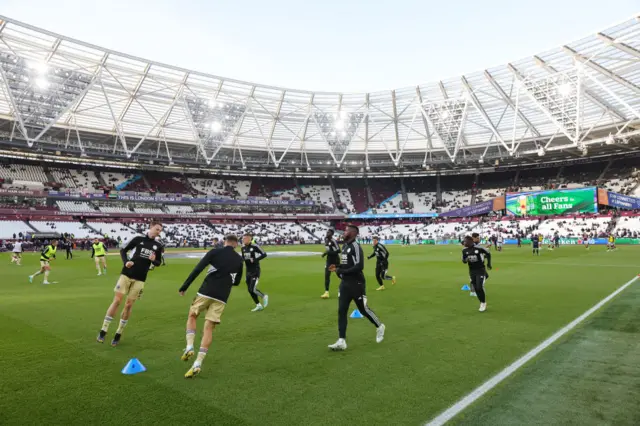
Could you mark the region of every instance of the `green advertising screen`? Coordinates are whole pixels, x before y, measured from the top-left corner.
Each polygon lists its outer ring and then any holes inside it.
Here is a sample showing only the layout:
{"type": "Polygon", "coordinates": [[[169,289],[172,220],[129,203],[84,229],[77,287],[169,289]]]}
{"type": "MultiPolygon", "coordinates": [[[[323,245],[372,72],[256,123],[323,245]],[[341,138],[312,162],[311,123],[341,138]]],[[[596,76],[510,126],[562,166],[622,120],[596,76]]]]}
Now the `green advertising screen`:
{"type": "Polygon", "coordinates": [[[597,213],[597,196],[595,187],[589,187],[588,188],[534,191],[518,193],[508,193],[506,196],[506,207],[508,215],[523,216],[558,215],[566,213],[597,213]]]}

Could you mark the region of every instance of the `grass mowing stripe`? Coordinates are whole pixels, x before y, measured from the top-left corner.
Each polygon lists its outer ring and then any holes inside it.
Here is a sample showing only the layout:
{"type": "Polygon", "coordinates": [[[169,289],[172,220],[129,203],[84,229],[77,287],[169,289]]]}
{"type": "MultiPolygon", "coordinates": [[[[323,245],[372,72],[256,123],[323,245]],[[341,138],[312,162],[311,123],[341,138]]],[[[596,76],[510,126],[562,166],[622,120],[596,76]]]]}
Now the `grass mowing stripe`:
{"type": "Polygon", "coordinates": [[[442,426],[472,404],[489,391],[559,339],[573,329],[579,324],[636,281],[640,276],[636,276],[630,280],[588,310],[530,351],[477,388],[439,415],[426,424],[428,426],[442,426]]]}

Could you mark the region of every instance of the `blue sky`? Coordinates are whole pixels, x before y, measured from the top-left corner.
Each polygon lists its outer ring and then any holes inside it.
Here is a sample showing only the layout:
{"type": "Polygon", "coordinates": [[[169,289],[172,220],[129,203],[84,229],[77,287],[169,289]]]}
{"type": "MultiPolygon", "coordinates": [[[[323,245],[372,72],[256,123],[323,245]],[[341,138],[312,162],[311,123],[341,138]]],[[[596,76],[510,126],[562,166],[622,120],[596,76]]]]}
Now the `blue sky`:
{"type": "Polygon", "coordinates": [[[3,0],[1,14],[30,24],[105,47],[153,60],[232,78],[297,89],[354,92],[385,90],[444,79],[490,67],[535,54],[596,32],[640,13],[639,0],[538,0],[534,2],[499,0],[486,1],[346,0],[341,1],[247,0],[226,1],[210,0],[112,0],[96,2],[85,0],[3,0]]]}

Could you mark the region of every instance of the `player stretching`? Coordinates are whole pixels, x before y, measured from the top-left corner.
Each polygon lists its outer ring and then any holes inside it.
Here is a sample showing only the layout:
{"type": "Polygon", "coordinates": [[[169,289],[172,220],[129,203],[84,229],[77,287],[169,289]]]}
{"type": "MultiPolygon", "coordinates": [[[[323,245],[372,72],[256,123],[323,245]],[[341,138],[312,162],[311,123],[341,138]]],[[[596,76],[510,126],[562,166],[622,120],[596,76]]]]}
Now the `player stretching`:
{"type": "Polygon", "coordinates": [[[484,284],[488,276],[485,266],[484,260],[487,259],[487,267],[490,271],[492,269],[490,252],[481,247],[475,246],[474,245],[473,237],[467,236],[464,242],[465,247],[462,251],[462,262],[468,264],[470,277],[478,299],[480,302],[480,306],[479,311],[483,313],[486,309],[486,297],[484,289],[484,284]]]}
{"type": "Polygon", "coordinates": [[[21,262],[22,254],[23,250],[21,241],[16,241],[13,246],[12,253],[11,263],[15,263],[16,265],[21,266],[21,262]]]}
{"type": "Polygon", "coordinates": [[[121,336],[131,314],[132,308],[136,300],[142,296],[144,286],[151,263],[159,267],[163,248],[155,239],[162,231],[162,224],[153,220],[146,235],[133,238],[120,252],[124,265],[114,290],[114,298],[106,313],[102,327],[97,338],[98,343],[103,343],[109,327],[125,295],[128,295],[125,305],[122,311],[119,326],[111,343],[114,348],[119,343],[121,336]]]}
{"type": "Polygon", "coordinates": [[[268,256],[258,245],[253,242],[253,236],[247,233],[243,236],[241,252],[247,268],[246,281],[249,293],[256,305],[252,312],[260,311],[267,307],[268,303],[268,295],[264,294],[257,288],[259,281],[261,271],[260,266],[260,261],[268,256]],[[259,298],[263,299],[261,304],[259,298]]]}
{"type": "Polygon", "coordinates": [[[197,358],[193,365],[184,376],[191,379],[200,373],[202,363],[212,342],[214,329],[220,322],[221,316],[225,308],[232,286],[237,286],[241,282],[243,271],[243,261],[241,256],[233,250],[238,246],[238,238],[234,235],[227,235],[223,248],[214,248],[206,254],[193,270],[179,290],[180,295],[184,295],[190,285],[205,268],[209,266],[207,274],[199,290],[190,307],[186,328],[186,340],[187,344],[181,359],[187,362],[194,354],[194,343],[197,323],[197,319],[200,313],[205,312],[205,326],[197,358]]]}
{"type": "Polygon", "coordinates": [[[97,277],[102,275],[101,267],[101,263],[104,270],[104,276],[107,272],[106,254],[107,250],[104,244],[97,239],[99,238],[95,238],[92,247],[92,253],[91,257],[95,259],[96,268],[98,272],[97,277]]]}
{"type": "Polygon", "coordinates": [[[340,252],[340,248],[337,242],[334,237],[334,229],[329,229],[325,237],[325,245],[326,251],[322,255],[322,257],[327,257],[326,261],[325,270],[325,291],[321,297],[323,299],[329,299],[329,289],[331,276],[331,272],[329,269],[330,265],[336,265],[338,262],[338,257],[340,252]]]}
{"type": "Polygon", "coordinates": [[[389,266],[388,260],[389,256],[389,252],[383,244],[379,243],[379,237],[375,236],[373,238],[373,242],[374,252],[367,258],[370,259],[377,256],[376,268],[375,272],[377,281],[380,286],[375,290],[384,290],[385,288],[382,280],[391,280],[394,286],[396,283],[395,275],[394,277],[387,275],[387,271],[389,266]]]}
{"type": "Polygon", "coordinates": [[[58,246],[58,240],[52,240],[50,245],[45,246],[41,253],[40,259],[40,263],[41,267],[39,271],[30,276],[29,277],[29,282],[32,283],[34,277],[44,273],[44,279],[43,284],[47,285],[52,283],[48,282],[48,278],[50,271],[50,261],[56,258],[57,244],[58,246]]]}
{"type": "Polygon", "coordinates": [[[358,309],[376,328],[376,342],[380,343],[384,339],[385,328],[376,315],[367,305],[366,288],[366,281],[363,273],[364,265],[364,257],[362,249],[356,241],[359,230],[357,226],[348,225],[344,234],[344,242],[340,256],[340,266],[331,265],[330,270],[335,271],[341,279],[339,290],[338,326],[339,330],[339,338],[336,343],[329,345],[330,350],[338,351],[347,349],[346,338],[346,333],[348,318],[348,312],[352,299],[356,304],[358,309]]]}
{"type": "Polygon", "coordinates": [[[532,245],[532,251],[533,255],[535,255],[539,256],[540,239],[539,239],[537,235],[534,234],[531,239],[532,245]]]}

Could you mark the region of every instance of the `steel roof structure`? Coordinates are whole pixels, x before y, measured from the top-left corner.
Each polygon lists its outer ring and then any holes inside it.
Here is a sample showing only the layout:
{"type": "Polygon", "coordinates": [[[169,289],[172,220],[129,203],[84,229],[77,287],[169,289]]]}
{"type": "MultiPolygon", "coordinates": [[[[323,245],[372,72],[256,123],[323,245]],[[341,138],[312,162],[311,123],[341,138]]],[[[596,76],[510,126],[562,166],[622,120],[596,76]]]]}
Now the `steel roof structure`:
{"type": "Polygon", "coordinates": [[[129,159],[144,153],[168,160],[187,159],[204,166],[225,164],[240,168],[267,164],[273,167],[327,168],[356,167],[363,170],[383,165],[398,168],[411,164],[425,167],[435,163],[468,164],[562,155],[566,157],[606,152],[614,145],[636,150],[640,131],[640,16],[559,48],[501,66],[433,83],[374,93],[326,93],[274,87],[230,79],[153,62],[88,44],[0,16],[0,130],[7,139],[25,141],[25,148],[51,143],[89,155],[97,150],[110,151],[129,159]]]}

